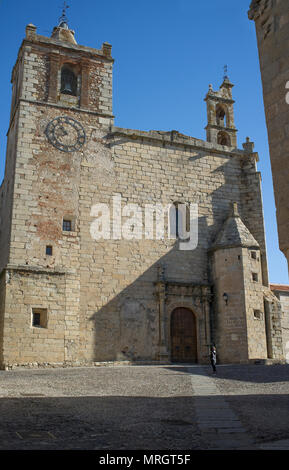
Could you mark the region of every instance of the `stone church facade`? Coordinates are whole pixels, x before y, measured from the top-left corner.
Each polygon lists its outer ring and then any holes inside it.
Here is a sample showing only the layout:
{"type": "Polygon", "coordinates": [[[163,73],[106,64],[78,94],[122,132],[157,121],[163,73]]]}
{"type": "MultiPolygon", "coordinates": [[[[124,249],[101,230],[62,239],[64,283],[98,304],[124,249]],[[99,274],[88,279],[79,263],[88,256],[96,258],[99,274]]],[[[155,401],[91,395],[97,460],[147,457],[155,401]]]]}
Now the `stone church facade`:
{"type": "Polygon", "coordinates": [[[238,149],[234,113],[233,86],[227,76],[217,92],[210,86],[206,96],[207,114],[206,141],[181,134],[177,131],[142,131],[115,127],[112,109],[112,67],[111,46],[105,42],[100,50],[78,45],[66,23],[60,23],[50,38],[38,35],[35,25],[28,25],[12,75],[13,92],[8,136],[5,177],[0,190],[1,209],[0,300],[0,367],[77,365],[119,361],[140,362],[192,362],[207,363],[210,344],[216,344],[219,362],[243,363],[266,359],[283,360],[283,352],[280,302],[269,290],[260,178],[256,165],[258,157],[250,138],[238,149]],[[134,224],[130,223],[131,237],[121,237],[120,225],[130,219],[122,206],[132,203],[143,209],[148,203],[174,207],[164,219],[167,230],[178,218],[178,205],[198,204],[198,243],[194,249],[180,249],[181,236],[157,238],[134,235],[134,224]],[[111,219],[103,238],[95,240],[90,229],[100,215],[92,209],[97,203],[109,207],[119,225],[113,228],[111,219]],[[121,204],[111,206],[114,197],[121,204]]]}

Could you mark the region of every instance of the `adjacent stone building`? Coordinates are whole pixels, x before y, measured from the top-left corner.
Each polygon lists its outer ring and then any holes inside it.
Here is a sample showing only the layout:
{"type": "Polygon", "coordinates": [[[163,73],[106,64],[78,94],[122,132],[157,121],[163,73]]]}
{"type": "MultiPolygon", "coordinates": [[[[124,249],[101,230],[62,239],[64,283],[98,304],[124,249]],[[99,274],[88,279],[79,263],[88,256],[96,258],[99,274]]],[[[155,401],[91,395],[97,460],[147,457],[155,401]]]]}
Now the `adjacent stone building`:
{"type": "Polygon", "coordinates": [[[289,62],[288,58],[289,44],[289,21],[288,0],[253,0],[250,5],[249,18],[255,21],[260,63],[265,111],[268,133],[276,208],[280,250],[285,254],[289,265],[289,156],[289,62]]]}
{"type": "Polygon", "coordinates": [[[275,284],[271,284],[270,287],[275,296],[279,299],[282,309],[282,320],[281,324],[282,328],[283,352],[288,363],[289,361],[289,285],[275,284]]]}
{"type": "Polygon", "coordinates": [[[17,365],[46,366],[92,364],[109,361],[152,362],[207,362],[210,344],[216,343],[219,362],[244,362],[270,358],[278,360],[283,358],[280,302],[269,290],[260,179],[256,166],[258,156],[249,137],[239,150],[233,110],[232,84],[226,76],[218,92],[210,86],[205,99],[208,119],[206,141],[183,135],[177,131],[142,131],[115,127],[112,109],[112,67],[111,46],[105,42],[99,50],[78,45],[66,22],[62,22],[53,32],[50,38],[38,35],[35,26],[29,24],[12,75],[13,91],[7,149],[5,177],[0,190],[1,209],[0,360],[2,369],[17,365]],[[183,235],[184,228],[198,232],[198,242],[192,249],[189,239],[183,235]],[[155,217],[147,224],[144,208],[156,204],[155,217]],[[150,232],[163,216],[165,235],[150,232]]]}

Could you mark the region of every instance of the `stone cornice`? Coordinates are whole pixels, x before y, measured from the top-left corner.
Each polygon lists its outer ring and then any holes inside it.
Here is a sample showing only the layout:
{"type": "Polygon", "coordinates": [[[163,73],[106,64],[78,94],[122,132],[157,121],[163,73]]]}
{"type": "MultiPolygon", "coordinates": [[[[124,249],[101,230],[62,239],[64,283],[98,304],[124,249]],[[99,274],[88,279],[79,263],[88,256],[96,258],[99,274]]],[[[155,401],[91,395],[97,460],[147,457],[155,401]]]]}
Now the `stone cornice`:
{"type": "Polygon", "coordinates": [[[187,147],[218,154],[229,157],[234,156],[240,157],[242,158],[249,155],[245,151],[237,148],[227,147],[217,144],[215,144],[188,136],[182,134],[177,131],[164,132],[162,131],[144,131],[115,127],[112,128],[108,137],[118,136],[125,137],[130,140],[151,141],[158,142],[160,146],[166,146],[166,145],[187,147]]]}
{"type": "Polygon", "coordinates": [[[44,36],[39,35],[35,35],[35,37],[31,38],[24,38],[21,47],[27,45],[31,46],[35,45],[39,45],[47,47],[53,50],[58,54],[59,48],[66,53],[71,54],[72,51],[87,56],[95,57],[100,58],[109,62],[114,62],[113,58],[104,53],[108,48],[102,49],[96,49],[85,46],[83,46],[76,44],[68,43],[53,38],[49,38],[44,36]]]}
{"type": "Polygon", "coordinates": [[[206,96],[204,100],[205,101],[212,101],[221,102],[225,104],[234,104],[235,102],[236,101],[231,98],[227,98],[220,96],[217,94],[218,92],[214,93],[216,94],[208,93],[206,96]]]}
{"type": "Polygon", "coordinates": [[[5,271],[10,271],[25,272],[33,274],[42,274],[55,275],[62,276],[71,273],[67,270],[65,270],[54,268],[56,269],[50,268],[46,268],[41,266],[21,265],[7,264],[7,266],[2,270],[5,271]]]}
{"type": "Polygon", "coordinates": [[[76,45],[57,40],[43,36],[35,35],[34,37],[24,38],[19,49],[16,61],[12,71],[12,75],[11,82],[13,79],[13,74],[18,62],[21,57],[26,46],[32,47],[36,45],[41,47],[44,51],[48,49],[56,54],[60,54],[60,51],[62,51],[64,55],[69,54],[70,56],[72,52],[78,53],[77,54],[86,58],[96,59],[98,58],[104,61],[110,62],[114,62],[113,58],[105,53],[108,49],[105,42],[102,49],[100,50],[84,46],[76,45]]]}

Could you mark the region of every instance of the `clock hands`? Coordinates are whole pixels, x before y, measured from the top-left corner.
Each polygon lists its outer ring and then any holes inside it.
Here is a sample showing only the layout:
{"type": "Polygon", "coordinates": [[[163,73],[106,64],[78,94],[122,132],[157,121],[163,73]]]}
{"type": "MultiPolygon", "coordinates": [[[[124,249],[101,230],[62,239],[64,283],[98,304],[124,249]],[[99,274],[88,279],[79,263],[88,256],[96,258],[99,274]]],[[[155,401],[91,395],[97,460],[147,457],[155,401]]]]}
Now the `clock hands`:
{"type": "Polygon", "coordinates": [[[60,136],[64,137],[62,136],[67,136],[68,134],[68,132],[63,128],[65,127],[61,126],[59,127],[59,131],[61,131],[61,132],[60,136]]]}
{"type": "Polygon", "coordinates": [[[85,130],[79,122],[72,118],[67,116],[65,116],[56,118],[49,123],[48,124],[45,133],[49,141],[53,146],[62,151],[67,152],[71,152],[78,151],[85,143],[86,139],[85,130]]]}

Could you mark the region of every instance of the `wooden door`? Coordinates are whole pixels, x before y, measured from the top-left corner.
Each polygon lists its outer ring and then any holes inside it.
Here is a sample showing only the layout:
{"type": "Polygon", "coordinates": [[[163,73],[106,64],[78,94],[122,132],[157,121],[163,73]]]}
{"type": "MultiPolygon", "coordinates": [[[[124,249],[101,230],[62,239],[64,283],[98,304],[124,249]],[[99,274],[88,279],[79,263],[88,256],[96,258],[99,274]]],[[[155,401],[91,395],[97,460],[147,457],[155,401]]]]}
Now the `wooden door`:
{"type": "Polygon", "coordinates": [[[197,345],[196,322],[195,315],[189,309],[183,308],[177,308],[172,312],[171,319],[171,358],[172,362],[193,363],[197,363],[197,345]]]}

